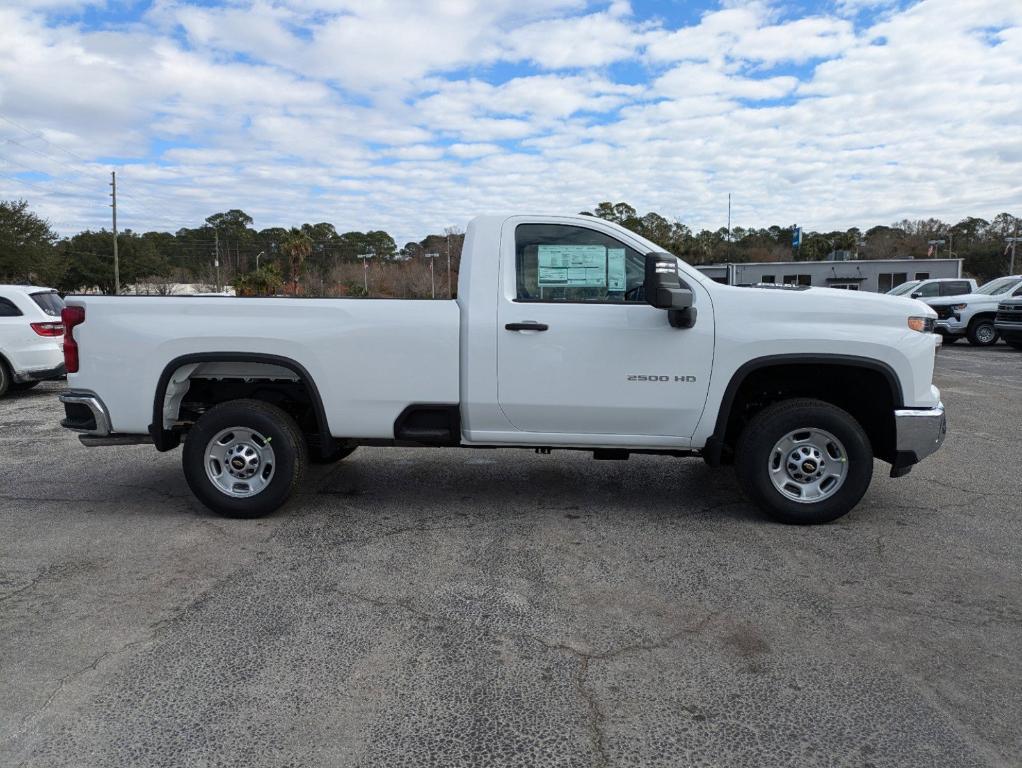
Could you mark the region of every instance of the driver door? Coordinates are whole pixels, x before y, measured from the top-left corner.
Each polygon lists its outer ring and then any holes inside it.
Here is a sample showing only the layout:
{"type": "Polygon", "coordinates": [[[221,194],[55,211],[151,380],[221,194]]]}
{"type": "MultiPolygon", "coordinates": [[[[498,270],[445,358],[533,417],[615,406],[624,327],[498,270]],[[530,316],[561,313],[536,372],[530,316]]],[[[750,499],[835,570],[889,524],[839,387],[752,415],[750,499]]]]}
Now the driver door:
{"type": "Polygon", "coordinates": [[[644,255],[597,227],[531,222],[510,225],[503,239],[513,238],[513,246],[502,247],[502,285],[498,308],[498,404],[516,430],[533,433],[589,436],[602,434],[690,438],[702,413],[709,380],[713,348],[713,318],[708,296],[700,286],[692,285],[699,313],[695,327],[679,330],[669,325],[666,311],[653,308],[639,297],[644,274],[644,255]]]}

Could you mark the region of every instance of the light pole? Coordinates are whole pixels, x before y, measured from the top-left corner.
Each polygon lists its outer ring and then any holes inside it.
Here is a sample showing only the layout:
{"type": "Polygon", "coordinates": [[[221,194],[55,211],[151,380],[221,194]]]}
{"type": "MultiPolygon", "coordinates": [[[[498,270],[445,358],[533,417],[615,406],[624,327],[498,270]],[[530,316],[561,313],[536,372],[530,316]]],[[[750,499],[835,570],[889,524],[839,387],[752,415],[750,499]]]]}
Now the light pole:
{"type": "Polygon", "coordinates": [[[372,257],[373,253],[370,252],[368,253],[359,254],[358,257],[363,260],[364,270],[364,287],[366,296],[368,296],[368,259],[372,257]]]}
{"type": "Polygon", "coordinates": [[[259,262],[261,255],[265,255],[265,251],[260,251],[256,256],[256,271],[260,270],[259,269],[259,262]]]}
{"type": "Polygon", "coordinates": [[[1006,238],[1006,243],[1010,244],[1011,255],[1010,259],[1009,274],[1014,275],[1015,273],[1015,264],[1016,246],[1018,242],[1022,241],[1022,238],[1017,236],[1014,236],[1006,238]]]}
{"type": "Polygon", "coordinates": [[[435,299],[435,289],[434,268],[435,260],[440,254],[436,252],[423,253],[425,258],[429,259],[430,266],[431,286],[431,290],[432,298],[435,299]]]}

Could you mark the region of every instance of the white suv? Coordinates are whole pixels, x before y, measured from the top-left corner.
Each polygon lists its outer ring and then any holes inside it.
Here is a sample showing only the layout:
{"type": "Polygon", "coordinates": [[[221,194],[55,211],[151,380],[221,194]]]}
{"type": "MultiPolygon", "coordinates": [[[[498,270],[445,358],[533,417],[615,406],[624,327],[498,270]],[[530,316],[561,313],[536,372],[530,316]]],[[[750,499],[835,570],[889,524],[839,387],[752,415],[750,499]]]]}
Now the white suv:
{"type": "Polygon", "coordinates": [[[60,316],[64,303],[56,291],[43,287],[0,285],[0,397],[9,390],[16,391],[28,389],[36,385],[39,381],[60,378],[65,374],[62,349],[63,327],[60,316]]]}

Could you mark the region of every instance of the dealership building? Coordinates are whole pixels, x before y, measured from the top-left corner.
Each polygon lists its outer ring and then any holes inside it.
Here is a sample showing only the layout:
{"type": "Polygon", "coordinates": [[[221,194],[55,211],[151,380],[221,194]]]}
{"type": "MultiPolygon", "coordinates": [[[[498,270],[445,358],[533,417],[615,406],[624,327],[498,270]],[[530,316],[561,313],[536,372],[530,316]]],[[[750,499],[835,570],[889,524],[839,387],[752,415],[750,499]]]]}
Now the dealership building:
{"type": "Polygon", "coordinates": [[[717,282],[732,285],[752,285],[763,283],[802,285],[879,292],[883,293],[907,281],[935,278],[961,278],[962,260],[942,258],[865,260],[840,257],[846,253],[838,251],[831,259],[822,261],[763,262],[704,265],[695,267],[717,282]]]}

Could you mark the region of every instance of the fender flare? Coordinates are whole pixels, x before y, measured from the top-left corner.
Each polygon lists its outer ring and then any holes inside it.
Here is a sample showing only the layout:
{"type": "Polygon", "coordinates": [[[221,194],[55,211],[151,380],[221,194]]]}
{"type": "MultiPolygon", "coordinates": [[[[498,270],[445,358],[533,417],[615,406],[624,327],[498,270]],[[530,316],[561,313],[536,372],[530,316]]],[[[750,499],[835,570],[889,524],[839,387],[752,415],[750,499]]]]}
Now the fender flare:
{"type": "Polygon", "coordinates": [[[707,464],[714,466],[720,465],[731,411],[737,392],[748,376],[755,371],[777,365],[841,365],[860,368],[880,373],[888,383],[894,408],[901,408],[904,402],[904,394],[899,380],[895,372],[888,364],[878,360],[859,356],[838,354],[801,354],[795,353],[763,356],[747,361],[734,372],[725,390],[718,409],[714,431],[707,441],[703,451],[703,456],[707,464]]]}
{"type": "Polygon", "coordinates": [[[294,372],[308,388],[315,413],[318,430],[327,439],[320,439],[321,451],[325,457],[332,451],[333,441],[322,400],[316,383],[305,367],[293,359],[276,355],[263,353],[229,352],[224,351],[186,354],[172,359],[164,368],[158,380],[153,403],[153,419],[148,430],[155,446],[161,452],[172,450],[180,444],[180,435],[163,428],[163,407],[169,382],[175,371],[187,364],[214,362],[233,362],[264,363],[286,368],[294,372]]]}

